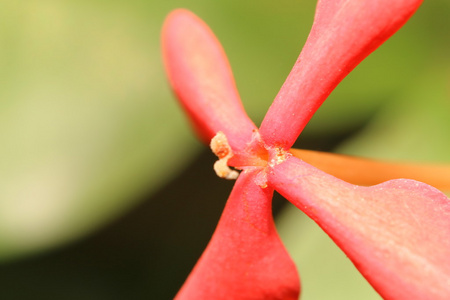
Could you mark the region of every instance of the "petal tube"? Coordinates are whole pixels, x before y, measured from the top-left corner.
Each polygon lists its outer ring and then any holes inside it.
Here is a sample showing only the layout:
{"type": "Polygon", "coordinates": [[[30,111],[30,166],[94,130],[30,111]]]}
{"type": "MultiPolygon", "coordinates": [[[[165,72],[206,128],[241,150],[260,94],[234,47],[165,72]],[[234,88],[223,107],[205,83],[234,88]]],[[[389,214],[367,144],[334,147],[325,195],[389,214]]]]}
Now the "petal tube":
{"type": "Polygon", "coordinates": [[[208,144],[211,139],[218,131],[222,131],[228,137],[233,150],[242,149],[251,138],[252,132],[256,127],[246,114],[237,91],[229,63],[219,42],[206,24],[191,12],[183,9],[178,9],[169,14],[163,27],[162,34],[162,43],[165,66],[171,84],[183,107],[186,111],[197,132],[203,141],[208,144]]]}
{"type": "Polygon", "coordinates": [[[450,199],[434,188],[416,181],[403,179],[394,180],[370,187],[362,187],[349,184],[323,172],[294,157],[290,157],[280,164],[274,166],[269,175],[269,184],[319,224],[322,228],[348,256],[359,270],[384,299],[450,299],[450,199]]]}
{"type": "Polygon", "coordinates": [[[407,178],[423,182],[443,191],[450,191],[450,164],[435,164],[413,163],[399,163],[387,161],[382,161],[347,155],[332,153],[291,148],[290,152],[295,156],[323,171],[345,181],[353,184],[369,186],[381,183],[392,179],[407,178]]]}
{"type": "Polygon", "coordinates": [[[411,16],[420,5],[423,0],[320,0],[317,6],[316,13],[312,29],[305,45],[293,68],[270,108],[260,128],[261,136],[267,145],[281,147],[287,150],[291,147],[311,117],[341,80],[365,58],[401,27],[411,16]]]}
{"type": "Polygon", "coordinates": [[[226,205],[226,206],[212,239],[175,299],[218,299],[248,300],[253,299],[298,299],[299,291],[299,280],[296,268],[281,242],[274,226],[271,209],[271,204],[273,191],[269,188],[263,189],[254,183],[254,173],[243,171],[239,177],[226,205]]]}

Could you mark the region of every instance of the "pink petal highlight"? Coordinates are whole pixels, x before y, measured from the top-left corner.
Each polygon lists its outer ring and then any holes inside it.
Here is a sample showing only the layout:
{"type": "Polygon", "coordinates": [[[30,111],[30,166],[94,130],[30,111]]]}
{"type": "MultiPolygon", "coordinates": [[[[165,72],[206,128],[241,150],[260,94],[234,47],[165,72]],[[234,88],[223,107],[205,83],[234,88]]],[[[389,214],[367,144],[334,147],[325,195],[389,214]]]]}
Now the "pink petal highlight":
{"type": "Polygon", "coordinates": [[[432,187],[416,181],[403,179],[394,180],[370,187],[355,186],[342,181],[323,172],[294,157],[290,157],[284,162],[274,167],[268,176],[271,186],[316,221],[348,256],[360,271],[384,299],[450,299],[450,199],[432,187]]]}
{"type": "Polygon", "coordinates": [[[235,300],[266,299],[298,299],[299,291],[299,280],[295,266],[281,242],[275,229],[271,211],[272,190],[268,188],[262,189],[254,183],[255,173],[243,171],[239,177],[227,203],[217,228],[206,250],[176,297],[177,300],[186,299],[231,299],[235,300]]]}
{"type": "Polygon", "coordinates": [[[269,110],[261,126],[260,131],[262,138],[268,145],[282,147],[288,151],[312,116],[340,81],[364,59],[402,26],[412,15],[420,5],[423,0],[320,0],[317,6],[315,18],[311,32],[303,49],[296,63],[269,110]]]}
{"type": "Polygon", "coordinates": [[[230,67],[225,54],[219,42],[206,24],[192,13],[186,10],[180,9],[174,11],[166,18],[162,33],[162,40],[164,60],[170,82],[182,105],[188,114],[197,132],[205,143],[209,143],[211,139],[218,131],[222,131],[229,139],[231,147],[235,150],[243,148],[245,144],[251,140],[252,132],[256,127],[246,114],[239,97],[230,67]]]}

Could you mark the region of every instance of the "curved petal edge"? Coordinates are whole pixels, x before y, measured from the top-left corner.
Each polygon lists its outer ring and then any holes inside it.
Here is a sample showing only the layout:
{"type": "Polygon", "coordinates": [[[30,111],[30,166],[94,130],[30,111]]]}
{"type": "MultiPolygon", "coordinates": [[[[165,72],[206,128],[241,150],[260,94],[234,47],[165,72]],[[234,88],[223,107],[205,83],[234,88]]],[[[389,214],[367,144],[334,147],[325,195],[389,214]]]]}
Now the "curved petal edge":
{"type": "Polygon", "coordinates": [[[363,275],[384,299],[450,299],[450,199],[433,187],[416,181],[404,179],[393,180],[371,187],[362,187],[349,184],[323,172],[294,157],[290,157],[284,162],[273,167],[268,177],[272,187],[312,218],[336,243],[347,255],[363,275]]]}
{"type": "Polygon", "coordinates": [[[413,14],[421,4],[423,0],[322,0],[318,2],[312,29],[305,45],[298,59],[264,119],[260,129],[261,136],[268,145],[275,146],[282,146],[286,151],[290,148],[310,119],[323,102],[343,78],[351,71],[366,57],[397,31],[413,14]]]}
{"type": "Polygon", "coordinates": [[[172,87],[200,137],[207,144],[218,131],[223,131],[230,140],[231,147],[239,152],[252,139],[252,132],[256,127],[246,114],[237,91],[232,73],[224,51],[216,37],[207,25],[190,11],[182,9],[178,9],[169,14],[165,21],[162,32],[162,41],[163,55],[167,73],[172,87]]]}
{"type": "Polygon", "coordinates": [[[271,300],[298,299],[300,287],[298,275],[294,264],[281,242],[275,228],[272,216],[271,205],[273,190],[268,188],[262,189],[254,183],[254,172],[243,171],[240,175],[230,196],[212,239],[175,299],[231,299],[235,300],[266,299],[271,300]]]}

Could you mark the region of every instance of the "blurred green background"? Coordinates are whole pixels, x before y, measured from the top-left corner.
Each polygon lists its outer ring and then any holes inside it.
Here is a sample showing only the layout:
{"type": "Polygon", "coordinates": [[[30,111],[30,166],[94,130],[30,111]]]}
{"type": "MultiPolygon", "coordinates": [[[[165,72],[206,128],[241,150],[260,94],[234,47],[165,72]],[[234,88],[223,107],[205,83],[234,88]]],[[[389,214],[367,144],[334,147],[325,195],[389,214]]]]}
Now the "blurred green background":
{"type": "MultiPolygon", "coordinates": [[[[165,16],[174,8],[184,7],[193,11],[207,22],[220,39],[229,57],[244,104],[251,117],[258,125],[297,57],[311,27],[315,4],[314,0],[250,1],[221,1],[192,0],[187,1],[117,0],[111,1],[35,0],[23,1],[3,0],[0,4],[0,278],[2,299],[169,299],[173,297],[208,242],[233,183],[218,179],[212,169],[214,155],[197,142],[167,85],[160,54],[160,29],[165,16]]],[[[297,147],[354,154],[378,158],[417,161],[450,162],[450,58],[450,3],[446,0],[425,1],[410,22],[344,80],[315,116],[298,141],[297,147]]],[[[380,299],[347,259],[321,231],[299,211],[277,196],[274,206],[280,234],[298,266],[303,286],[302,299],[380,299]]]]}

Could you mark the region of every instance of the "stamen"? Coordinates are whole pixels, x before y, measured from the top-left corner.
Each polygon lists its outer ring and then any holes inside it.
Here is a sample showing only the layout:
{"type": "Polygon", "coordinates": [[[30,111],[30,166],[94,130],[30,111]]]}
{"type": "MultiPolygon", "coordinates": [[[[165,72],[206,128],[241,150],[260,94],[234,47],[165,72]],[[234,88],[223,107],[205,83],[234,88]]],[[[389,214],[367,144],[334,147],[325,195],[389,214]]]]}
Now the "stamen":
{"type": "Polygon", "coordinates": [[[240,173],[235,170],[230,169],[228,165],[228,160],[233,156],[233,152],[224,133],[220,131],[211,139],[210,146],[213,152],[219,159],[219,160],[215,162],[214,166],[214,170],[219,177],[231,180],[237,179],[240,173]]]}
{"type": "Polygon", "coordinates": [[[441,190],[450,191],[450,165],[446,164],[442,165],[434,164],[415,164],[386,162],[349,156],[323,152],[295,149],[289,150],[293,155],[318,168],[336,177],[353,184],[368,186],[378,184],[388,180],[402,178],[412,179],[426,183],[435,187],[441,190]]]}

